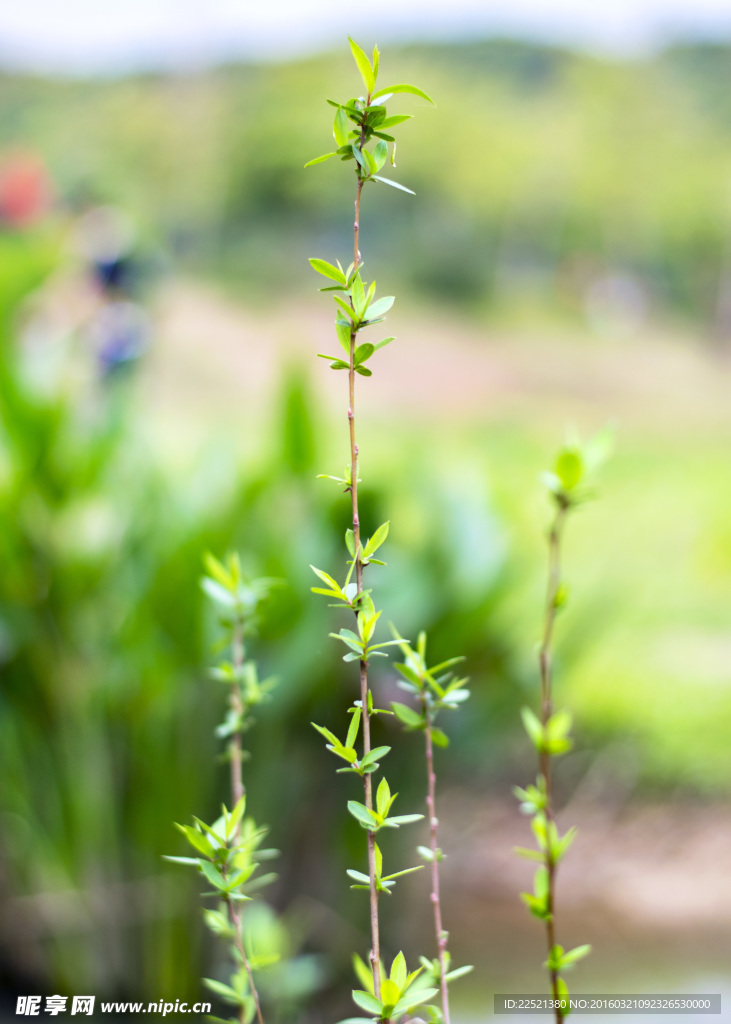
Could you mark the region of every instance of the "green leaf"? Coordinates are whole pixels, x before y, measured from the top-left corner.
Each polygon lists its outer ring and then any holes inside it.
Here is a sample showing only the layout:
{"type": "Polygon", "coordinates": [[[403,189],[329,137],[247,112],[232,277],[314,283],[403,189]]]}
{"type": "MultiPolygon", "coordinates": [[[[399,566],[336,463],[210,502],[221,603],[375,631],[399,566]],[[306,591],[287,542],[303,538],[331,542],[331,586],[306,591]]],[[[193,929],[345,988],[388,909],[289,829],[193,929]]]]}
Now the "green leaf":
{"type": "Polygon", "coordinates": [[[354,355],[355,366],[358,366],[371,358],[375,350],[375,345],[368,343],[363,343],[356,348],[354,355]]]}
{"type": "Polygon", "coordinates": [[[203,978],[202,980],[208,989],[220,996],[227,1002],[233,1005],[239,1004],[240,998],[238,994],[233,988],[213,979],[203,978]]]}
{"type": "Polygon", "coordinates": [[[420,714],[413,709],[399,702],[391,702],[391,707],[395,714],[408,728],[415,729],[420,729],[424,727],[425,722],[421,714],[420,714]]]}
{"type": "Polygon", "coordinates": [[[387,296],[379,299],[368,307],[367,314],[368,321],[371,321],[384,315],[391,309],[395,301],[395,296],[387,296]]]}
{"type": "Polygon", "coordinates": [[[381,176],[377,174],[372,174],[372,179],[384,183],[412,195],[416,195],[414,191],[392,180],[381,176]]]}
{"type": "Polygon", "coordinates": [[[430,104],[434,105],[433,100],[425,92],[414,86],[409,84],[400,84],[380,89],[372,95],[372,100],[375,100],[387,93],[395,94],[396,93],[406,93],[414,95],[427,100],[430,104]]]}
{"type": "Polygon", "coordinates": [[[343,285],[346,285],[346,279],[342,270],[326,261],[318,258],[310,258],[309,263],[316,272],[343,285]]]}
{"type": "Polygon", "coordinates": [[[474,965],[466,965],[449,972],[445,975],[447,982],[450,982],[471,973],[474,969],[474,965]]]}
{"type": "Polygon", "coordinates": [[[365,168],[369,176],[375,175],[379,168],[373,155],[368,149],[362,149],[361,152],[365,162],[365,168]]]}
{"type": "Polygon", "coordinates": [[[355,801],[348,801],[347,807],[350,814],[363,825],[367,828],[372,830],[379,823],[375,814],[362,804],[355,801]]]}
{"type": "Polygon", "coordinates": [[[246,805],[246,795],[244,794],[239,800],[229,815],[226,829],[227,839],[233,836],[243,816],[246,805]]]}
{"type": "Polygon", "coordinates": [[[539,867],[536,871],[534,877],[534,890],[536,898],[543,901],[547,899],[549,892],[549,871],[544,867],[539,867]]]}
{"type": "Polygon", "coordinates": [[[189,826],[185,826],[175,823],[175,827],[185,836],[189,844],[205,856],[213,859],[215,851],[210,842],[202,832],[195,828],[189,826]]]}
{"type": "Polygon", "coordinates": [[[390,521],[387,522],[378,527],[376,531],[366,544],[363,554],[363,558],[368,558],[376,552],[381,547],[388,537],[390,521]]]}
{"type": "Polygon", "coordinates": [[[364,989],[374,995],[374,981],[371,968],[356,952],[352,957],[352,962],[355,974],[364,989]]]}
{"type": "Polygon", "coordinates": [[[560,1010],[561,1016],[566,1017],[570,1014],[571,1010],[570,1003],[570,996],[568,988],[564,979],[559,977],[557,980],[557,993],[559,998],[565,1002],[566,1008],[560,1010]]]}
{"type": "Polygon", "coordinates": [[[409,868],[390,874],[383,879],[383,881],[387,881],[394,880],[398,878],[424,869],[425,865],[419,865],[409,868]]]}
{"type": "Polygon", "coordinates": [[[381,1011],[382,1003],[371,993],[360,990],[353,990],[352,997],[355,1003],[363,1009],[380,1015],[381,1011]]]}
{"type": "Polygon", "coordinates": [[[357,274],[352,282],[351,293],[352,304],[358,319],[362,319],[365,313],[367,305],[366,296],[363,282],[360,274],[357,274]]]}
{"type": "Polygon", "coordinates": [[[347,869],[346,874],[353,879],[358,882],[362,884],[370,886],[370,880],[369,876],[363,873],[353,869],[347,869]]]}
{"type": "Polygon", "coordinates": [[[349,141],[348,137],[350,128],[347,115],[341,106],[337,111],[335,116],[333,132],[335,139],[339,147],[347,145],[349,141]]]}
{"type": "Polygon", "coordinates": [[[304,165],[305,168],[321,163],[337,155],[337,152],[334,151],[320,156],[311,160],[304,165]]]}
{"type": "Polygon", "coordinates": [[[213,864],[207,861],[201,861],[200,864],[201,869],[207,880],[216,888],[222,891],[226,890],[228,884],[221,873],[213,864]]]}
{"type": "Polygon", "coordinates": [[[399,952],[393,961],[390,973],[390,979],[397,987],[399,996],[406,982],[407,974],[407,968],[405,958],[403,952],[399,952]]]}
{"type": "Polygon", "coordinates": [[[558,456],[555,467],[555,472],[564,488],[567,492],[573,490],[581,480],[583,473],[583,464],[581,456],[579,452],[573,449],[564,449],[558,456]]]}
{"type": "Polygon", "coordinates": [[[338,340],[345,352],[349,358],[350,352],[350,348],[351,330],[349,325],[336,323],[336,331],[338,338],[338,340]]]}
{"type": "Polygon", "coordinates": [[[543,852],[529,848],[517,847],[513,847],[513,852],[518,856],[525,859],[539,862],[543,862],[545,859],[545,855],[543,852]]]}
{"type": "Polygon", "coordinates": [[[521,716],[527,733],[537,750],[541,751],[544,741],[544,732],[542,724],[530,708],[525,707],[521,709],[521,716]]]}
{"type": "Polygon", "coordinates": [[[313,722],[310,724],[327,739],[332,746],[339,746],[340,742],[336,736],[329,730],[325,727],[320,726],[313,722]]]}
{"type": "Polygon", "coordinates": [[[391,746],[380,746],[373,749],[361,759],[361,767],[368,767],[391,751],[391,746]]]}
{"type": "Polygon", "coordinates": [[[357,66],[367,90],[370,95],[373,91],[376,80],[376,74],[367,56],[357,43],[353,39],[349,37],[350,48],[357,66]]]}
{"type": "Polygon", "coordinates": [[[449,746],[449,738],[440,728],[432,728],[432,740],[435,745],[442,748],[445,748],[449,746]]]}
{"type": "Polygon", "coordinates": [[[584,944],[562,954],[560,961],[561,968],[565,968],[571,966],[579,960],[588,955],[591,951],[592,946],[588,944],[584,944]]]}
{"type": "Polygon", "coordinates": [[[577,826],[572,826],[563,837],[557,840],[554,845],[554,858],[557,863],[564,856],[572,844],[578,833],[577,826]]]}
{"type": "Polygon", "coordinates": [[[395,797],[391,796],[390,788],[385,776],[381,781],[378,788],[376,796],[377,800],[377,810],[379,815],[383,817],[387,815],[395,797]]]}
{"type": "Polygon", "coordinates": [[[412,119],[413,115],[393,115],[383,120],[379,125],[379,129],[383,129],[393,127],[406,121],[412,119]]]}
{"type": "Polygon", "coordinates": [[[332,295],[333,299],[344,314],[348,317],[350,321],[357,321],[357,315],[353,309],[337,295],[332,295]]]}
{"type": "Polygon", "coordinates": [[[407,992],[399,1001],[394,1008],[393,1013],[395,1015],[409,1011],[433,998],[439,991],[435,988],[429,988],[425,989],[420,989],[414,993],[407,992]]]}
{"type": "Polygon", "coordinates": [[[405,824],[413,823],[424,819],[424,815],[420,814],[410,814],[408,815],[401,815],[387,818],[387,822],[390,826],[395,827],[405,824]]]}
{"type": "Polygon", "coordinates": [[[387,978],[382,980],[381,987],[381,996],[384,1008],[397,1005],[400,995],[400,990],[393,980],[387,978]]]}
{"type": "Polygon", "coordinates": [[[388,145],[384,140],[380,140],[376,145],[373,153],[373,157],[375,165],[375,171],[379,171],[385,163],[388,155],[388,145]]]}
{"type": "Polygon", "coordinates": [[[357,737],[361,718],[361,708],[356,708],[352,716],[352,718],[347,735],[345,746],[349,748],[353,748],[357,737]]]}

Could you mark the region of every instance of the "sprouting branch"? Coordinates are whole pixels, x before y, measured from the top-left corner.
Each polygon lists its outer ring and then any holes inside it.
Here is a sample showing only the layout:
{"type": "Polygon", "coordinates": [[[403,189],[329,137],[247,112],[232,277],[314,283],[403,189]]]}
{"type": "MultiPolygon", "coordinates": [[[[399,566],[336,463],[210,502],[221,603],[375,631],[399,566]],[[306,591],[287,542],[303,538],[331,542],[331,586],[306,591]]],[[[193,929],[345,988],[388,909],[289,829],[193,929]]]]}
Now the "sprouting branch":
{"type": "Polygon", "coordinates": [[[433,906],[435,933],[437,945],[439,965],[440,991],[444,1024],[451,1024],[450,1017],[447,974],[447,960],[446,955],[448,936],[443,927],[440,895],[439,872],[440,851],[438,839],[438,831],[439,823],[436,811],[436,776],[434,768],[433,745],[433,726],[431,713],[424,698],[423,706],[426,719],[425,740],[428,787],[427,804],[430,830],[431,870],[432,889],[431,898],[433,906]]]}
{"type": "Polygon", "coordinates": [[[556,1024],[560,1024],[569,1011],[564,1006],[569,992],[562,974],[591,951],[587,944],[568,951],[556,942],[556,877],[558,865],[575,837],[577,829],[571,829],[562,837],[559,833],[555,816],[553,786],[553,759],[569,751],[573,745],[569,735],[573,718],[567,710],[554,711],[553,694],[553,644],[556,618],[567,599],[567,589],[562,580],[562,543],[568,513],[591,496],[586,484],[587,478],[609,453],[611,435],[604,431],[582,449],[569,444],[560,451],[552,470],[541,477],[553,500],[554,512],[548,536],[548,574],[542,634],[538,655],[540,682],[540,718],[527,707],[522,712],[525,728],[538,754],[539,772],[535,785],[514,790],[524,812],[532,816],[532,827],[538,849],[516,848],[517,855],[539,863],[534,878],[534,891],[521,894],[531,913],[545,924],[547,955],[545,965],[549,974],[556,1024]]]}
{"type": "MultiPolygon", "coordinates": [[[[420,819],[421,815],[390,815],[390,808],[397,795],[392,795],[387,780],[382,778],[374,797],[372,775],[379,767],[378,760],[390,751],[389,747],[372,748],[371,723],[375,713],[390,713],[374,707],[368,676],[369,658],[384,655],[383,649],[402,640],[371,643],[380,614],[363,582],[364,567],[380,559],[373,557],[388,535],[388,523],[382,524],[364,545],[359,508],[359,449],[356,433],[356,375],[370,377],[373,371],[365,365],[377,350],[394,340],[391,336],[377,343],[359,342],[359,332],[382,321],[395,300],[391,295],[375,299],[375,281],[366,286],[362,278],[361,233],[361,210],[363,190],[366,182],[380,182],[403,187],[379,175],[394,140],[390,129],[408,119],[407,115],[388,116],[385,105],[393,93],[410,93],[429,99],[422,91],[406,84],[377,90],[380,54],[376,46],[371,60],[352,39],[351,51],[363,81],[366,94],[342,104],[328,100],[336,109],[333,132],[338,149],[309,162],[314,165],[337,155],[344,161],[353,160],[356,174],[353,231],[353,262],[347,269],[318,258],[309,260],[314,270],[326,277],[337,308],[336,335],[345,357],[319,354],[330,361],[332,370],[348,370],[348,399],[349,463],[343,478],[334,477],[351,495],[351,527],[346,534],[346,543],[351,556],[350,569],[342,586],[329,574],[312,566],[324,586],[313,588],[315,592],[334,599],[337,607],[348,607],[355,615],[355,630],[343,629],[332,635],[348,648],[343,660],[359,662],[359,699],[350,710],[353,716],[344,742],[323,726],[314,725],[328,740],[328,749],[349,765],[338,770],[358,773],[363,780],[364,804],[349,800],[348,811],[367,832],[368,875],[349,869],[357,888],[369,891],[371,943],[368,979],[359,978],[367,988],[353,992],[354,1001],[364,1009],[378,1014],[379,1022],[399,1018],[411,1007],[406,994],[419,971],[409,976],[402,953],[394,960],[390,975],[382,977],[379,914],[379,893],[389,892],[400,872],[384,876],[382,855],[376,843],[376,832],[383,828],[393,828],[420,819]],[[361,756],[354,749],[362,724],[361,756]]],[[[427,999],[437,990],[425,989],[427,999]]]]}

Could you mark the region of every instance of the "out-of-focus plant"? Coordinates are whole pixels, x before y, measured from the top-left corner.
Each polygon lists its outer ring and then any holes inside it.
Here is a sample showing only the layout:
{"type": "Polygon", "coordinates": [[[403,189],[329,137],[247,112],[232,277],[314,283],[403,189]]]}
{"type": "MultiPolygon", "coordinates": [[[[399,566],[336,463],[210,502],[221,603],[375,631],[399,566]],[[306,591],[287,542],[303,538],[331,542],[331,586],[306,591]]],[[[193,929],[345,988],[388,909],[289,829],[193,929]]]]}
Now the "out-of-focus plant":
{"type": "Polygon", "coordinates": [[[227,741],[226,757],[230,766],[230,810],[223,804],[221,816],[211,825],[196,817],[192,826],[176,825],[196,852],[196,857],[166,857],[172,861],[193,865],[211,889],[203,895],[217,897],[221,908],[205,911],[205,923],[212,932],[229,942],[236,967],[227,985],[213,979],[205,979],[206,985],[226,1002],[236,1007],[240,1024],[250,1024],[254,1019],[263,1024],[261,1003],[253,972],[277,961],[277,954],[258,954],[246,948],[243,921],[243,904],[252,899],[252,893],[274,880],[274,874],[255,875],[261,863],[277,855],[277,851],[260,847],[268,830],[246,815],[246,796],[242,768],[244,758],[243,735],[253,724],[252,710],[267,699],[274,680],[259,681],[256,663],[245,657],[244,637],[255,629],[258,606],[267,595],[273,582],[269,579],[244,579],[238,555],[230,553],[224,564],[209,554],[206,558],[207,573],[202,580],[203,588],[216,605],[229,652],[229,660],[221,661],[211,674],[229,687],[229,699],[225,719],[216,729],[217,736],[227,741]]]}
{"type": "Polygon", "coordinates": [[[556,879],[558,866],[575,838],[577,829],[573,826],[562,837],[557,826],[553,787],[553,759],[571,750],[573,742],[570,736],[573,715],[567,709],[555,711],[553,689],[553,646],[556,617],[568,600],[568,589],[562,578],[562,548],[565,526],[570,513],[592,495],[587,480],[608,454],[611,435],[605,432],[598,435],[582,449],[577,443],[568,444],[560,450],[551,471],[544,473],[542,479],[551,496],[554,512],[548,536],[548,578],[543,630],[539,650],[540,692],[540,713],[538,717],[528,706],[522,709],[523,724],[539,756],[539,772],[535,785],[515,789],[522,811],[532,817],[532,828],[538,849],[516,848],[517,855],[539,863],[534,876],[534,891],[520,894],[531,913],[545,924],[548,955],[545,965],[549,973],[554,1012],[557,1024],[570,1012],[566,1002],[569,992],[562,974],[590,952],[589,944],[566,950],[556,941],[556,879]]]}
{"type": "MultiPolygon", "coordinates": [[[[379,173],[389,158],[394,166],[396,141],[391,130],[409,119],[409,115],[389,115],[386,104],[394,94],[408,93],[431,101],[424,91],[407,84],[377,87],[380,53],[375,46],[372,59],[351,39],[351,50],[366,92],[343,103],[327,100],[336,109],[333,133],[338,148],[311,161],[307,166],[338,156],[345,162],[354,161],[356,181],[353,260],[347,269],[320,259],[310,259],[313,269],[333,283],[320,290],[331,292],[337,308],[335,331],[344,356],[322,355],[334,370],[348,371],[348,417],[350,457],[343,477],[330,477],[351,495],[352,525],[345,534],[349,565],[342,584],[327,572],[312,567],[323,585],[312,590],[331,599],[333,606],[355,614],[355,630],[346,627],[331,635],[348,649],[342,660],[359,664],[360,697],[349,709],[351,719],[344,740],[320,725],[314,726],[327,739],[327,748],[347,764],[338,773],[354,773],[363,780],[364,802],[349,800],[347,809],[367,833],[367,873],[352,869],[348,871],[357,888],[369,892],[371,943],[368,970],[357,960],[359,977],[364,987],[353,992],[354,1002],[382,1022],[396,1021],[437,994],[423,968],[409,974],[403,953],[398,954],[387,977],[382,965],[379,917],[379,896],[392,890],[398,878],[419,868],[384,873],[383,855],[376,840],[377,833],[422,819],[422,815],[395,815],[391,813],[396,796],[384,775],[374,795],[373,777],[391,747],[372,746],[371,729],[375,716],[394,713],[375,707],[368,674],[371,659],[385,655],[384,648],[407,643],[399,636],[377,642],[376,629],[382,612],[376,609],[371,590],[364,587],[364,569],[372,564],[385,565],[378,556],[388,536],[389,522],[382,523],[364,543],[358,499],[359,471],[359,448],[356,440],[355,375],[370,377],[373,372],[367,364],[376,352],[395,339],[390,336],[375,344],[359,340],[362,331],[383,321],[394,302],[394,296],[376,297],[376,281],[365,284],[360,246],[361,195],[366,184],[380,182],[408,192],[412,191],[379,173]],[[362,734],[361,751],[356,746],[362,734]]],[[[438,937],[440,975],[445,963],[441,924],[438,937]]],[[[445,978],[443,986],[444,1020],[449,1021],[445,978]]],[[[436,1007],[427,1008],[432,1020],[443,1019],[436,1007]]],[[[349,1018],[350,1024],[367,1018],[349,1018]]]]}

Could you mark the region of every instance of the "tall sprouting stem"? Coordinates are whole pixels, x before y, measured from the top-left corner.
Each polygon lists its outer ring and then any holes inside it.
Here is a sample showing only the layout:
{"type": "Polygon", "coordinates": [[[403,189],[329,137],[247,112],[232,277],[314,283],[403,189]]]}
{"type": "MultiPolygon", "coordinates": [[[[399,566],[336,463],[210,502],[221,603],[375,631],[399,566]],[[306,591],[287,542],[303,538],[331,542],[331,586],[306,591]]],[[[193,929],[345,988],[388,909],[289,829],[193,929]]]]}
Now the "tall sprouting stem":
{"type": "Polygon", "coordinates": [[[523,812],[532,816],[532,829],[539,849],[518,848],[515,853],[540,864],[534,876],[534,893],[523,893],[522,897],[532,914],[544,922],[547,947],[545,966],[548,972],[556,1024],[568,1014],[567,1004],[568,990],[562,974],[590,952],[590,946],[583,945],[567,951],[556,942],[556,882],[558,865],[576,836],[575,827],[560,837],[556,821],[553,785],[553,759],[571,750],[573,743],[570,737],[572,717],[568,710],[554,711],[553,686],[553,647],[556,617],[566,603],[568,591],[562,579],[562,559],[564,531],[569,514],[592,494],[586,486],[587,478],[608,454],[611,436],[605,431],[582,449],[576,444],[567,445],[559,453],[552,470],[542,475],[552,500],[553,514],[548,536],[548,574],[542,634],[538,655],[540,684],[540,718],[528,708],[523,708],[522,715],[526,730],[538,754],[539,772],[535,785],[515,789],[523,812]]]}
{"type": "Polygon", "coordinates": [[[333,599],[336,607],[349,609],[355,616],[355,630],[345,628],[332,635],[348,648],[343,660],[359,662],[359,698],[349,709],[351,719],[344,742],[324,726],[314,725],[327,741],[327,748],[348,764],[339,771],[361,775],[365,802],[349,801],[348,811],[367,832],[367,875],[354,869],[347,872],[356,882],[354,888],[368,890],[371,945],[367,970],[358,960],[357,972],[364,988],[353,993],[355,1003],[385,1023],[395,1020],[436,994],[436,988],[421,988],[409,991],[420,971],[408,973],[402,952],[394,960],[387,978],[382,974],[379,914],[379,894],[390,892],[401,872],[383,875],[383,857],[376,840],[377,832],[421,819],[422,815],[390,815],[395,798],[385,777],[381,779],[375,795],[371,776],[380,768],[379,761],[389,753],[390,747],[372,747],[371,726],[374,715],[388,712],[374,707],[368,672],[370,658],[384,655],[383,648],[405,642],[400,638],[373,644],[372,640],[380,614],[363,582],[364,568],[372,563],[384,564],[374,555],[387,539],[389,524],[384,522],[364,544],[358,501],[359,448],[356,437],[356,375],[370,377],[373,371],[365,365],[377,350],[394,340],[391,336],[375,344],[359,341],[359,332],[382,321],[395,300],[390,296],[375,299],[375,281],[366,286],[362,276],[363,261],[360,250],[361,207],[364,185],[375,181],[407,191],[411,191],[379,174],[389,155],[392,128],[408,119],[408,115],[388,116],[385,104],[394,93],[409,93],[430,100],[427,95],[412,85],[401,85],[376,89],[380,55],[376,46],[372,60],[351,40],[351,50],[365,87],[365,94],[341,104],[328,100],[336,109],[333,132],[338,149],[310,162],[314,164],[338,155],[344,161],[354,161],[355,179],[353,261],[347,269],[320,259],[310,259],[313,269],[327,278],[337,308],[336,335],[346,357],[323,355],[334,370],[348,370],[348,398],[349,460],[344,477],[331,477],[351,494],[351,528],[346,531],[349,568],[343,585],[325,571],[312,568],[324,585],[312,590],[333,599]],[[361,754],[355,747],[362,724],[361,754]]]}
{"type": "MultiPolygon", "coordinates": [[[[356,585],[355,608],[359,605],[363,592],[363,565],[360,534],[360,519],[358,501],[358,446],[356,442],[355,409],[356,345],[358,330],[353,319],[350,331],[348,376],[349,386],[349,403],[347,415],[349,426],[350,450],[350,485],[356,585]]],[[[381,991],[380,964],[381,960],[377,878],[375,852],[375,833],[369,830],[367,834],[371,941],[370,962],[373,975],[375,997],[380,999],[381,991]]],[[[362,716],[362,742],[363,758],[371,754],[371,715],[369,707],[368,662],[364,657],[359,661],[360,685],[360,704],[362,716]]],[[[359,244],[360,234],[360,207],[364,181],[359,163],[356,162],[357,177],[355,204],[353,274],[358,275],[361,261],[359,244]]],[[[363,777],[365,806],[369,811],[373,811],[372,773],[365,773],[363,777]]],[[[360,145],[362,150],[364,142],[363,133],[361,128],[360,145]]],[[[366,103],[370,104],[370,91],[366,103]]],[[[349,304],[353,307],[352,296],[349,304]]]]}
{"type": "Polygon", "coordinates": [[[230,941],[232,958],[237,964],[228,985],[209,979],[203,979],[211,990],[236,1007],[240,1024],[264,1023],[259,994],[254,977],[256,962],[247,954],[240,905],[251,899],[249,893],[273,880],[274,875],[252,878],[261,861],[274,855],[275,851],[258,849],[267,830],[256,826],[253,820],[245,815],[246,795],[243,777],[243,734],[252,724],[251,710],[268,697],[273,680],[259,681],[255,663],[245,659],[244,635],[253,628],[257,607],[274,580],[244,580],[237,554],[229,554],[225,564],[208,555],[206,559],[207,574],[202,581],[203,588],[217,606],[231,659],[221,661],[211,674],[230,688],[225,718],[215,732],[218,737],[227,741],[227,757],[230,767],[231,811],[223,805],[221,817],[210,825],[195,817],[193,826],[177,826],[197,854],[195,858],[171,857],[167,859],[193,865],[212,891],[204,894],[219,898],[221,909],[205,911],[206,924],[214,933],[230,941]]]}
{"type": "Polygon", "coordinates": [[[436,962],[422,961],[439,987],[443,1024],[450,1024],[448,983],[472,970],[471,965],[449,972],[448,932],[444,929],[440,888],[440,864],[445,856],[439,844],[439,821],[436,808],[436,775],[434,759],[434,746],[446,747],[449,741],[445,733],[435,725],[436,717],[441,710],[458,708],[470,695],[466,678],[456,678],[450,667],[464,659],[457,656],[428,669],[426,661],[427,636],[423,631],[419,636],[416,650],[406,643],[400,645],[405,658],[404,663],[395,666],[402,677],[398,685],[417,698],[419,711],[398,702],[392,702],[392,709],[408,731],[424,731],[427,786],[426,800],[429,826],[429,847],[418,847],[419,852],[431,869],[431,889],[430,898],[433,910],[437,956],[436,962]]]}

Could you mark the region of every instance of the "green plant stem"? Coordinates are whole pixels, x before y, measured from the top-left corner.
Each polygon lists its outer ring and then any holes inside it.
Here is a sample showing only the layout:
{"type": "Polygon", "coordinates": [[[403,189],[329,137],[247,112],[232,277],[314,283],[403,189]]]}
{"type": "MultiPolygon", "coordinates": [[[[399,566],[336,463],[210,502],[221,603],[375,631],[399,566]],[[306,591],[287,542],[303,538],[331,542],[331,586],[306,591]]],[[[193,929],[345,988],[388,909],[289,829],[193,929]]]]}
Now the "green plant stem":
{"type": "MultiPolygon", "coordinates": [[[[236,807],[245,792],[242,767],[242,741],[241,720],[244,710],[239,678],[244,662],[243,623],[241,616],[237,615],[233,626],[232,647],[232,661],[235,679],[230,690],[230,703],[240,725],[232,735],[230,747],[230,756],[232,807],[236,807]]],[[[229,911],[235,934],[235,941],[248,977],[251,993],[254,1000],[258,1023],[264,1024],[258,993],[254,980],[253,973],[244,947],[241,915],[237,911],[233,900],[228,900],[229,911]]],[[[241,819],[234,832],[234,840],[239,840],[241,833],[241,819]]]]}
{"type": "MultiPolygon", "coordinates": [[[[552,678],[552,646],[557,607],[557,597],[561,581],[561,544],[568,506],[564,500],[559,499],[558,508],[549,535],[549,560],[546,604],[543,634],[539,652],[541,691],[541,720],[544,727],[553,713],[552,678]]],[[[549,957],[555,944],[555,881],[556,867],[547,843],[545,865],[548,876],[548,887],[546,931],[549,957]]],[[[545,751],[540,754],[540,769],[545,782],[546,794],[545,814],[547,825],[554,821],[552,790],[552,756],[545,751]]],[[[556,1024],[561,1024],[563,1014],[557,1002],[559,995],[558,989],[559,973],[553,967],[550,971],[552,995],[556,1004],[555,1011],[556,1024]]]]}
{"type": "MultiPolygon", "coordinates": [[[[243,963],[248,978],[252,996],[254,1000],[258,1024],[264,1024],[258,993],[254,981],[253,974],[245,949],[243,941],[243,932],[241,916],[235,908],[235,904],[233,900],[227,900],[231,920],[235,935],[235,942],[243,963]]],[[[243,1012],[240,1020],[244,1021],[243,1012]]]]}
{"type": "Polygon", "coordinates": [[[440,983],[442,1010],[445,1024],[450,1024],[448,989],[446,977],[446,950],[448,937],[443,928],[440,897],[438,846],[438,822],[435,797],[436,785],[436,777],[434,766],[431,713],[428,707],[426,697],[422,699],[427,724],[425,732],[427,777],[428,782],[427,801],[430,829],[430,847],[432,854],[431,868],[432,882],[431,902],[433,906],[435,930],[440,968],[440,983]]]}
{"type": "MultiPolygon", "coordinates": [[[[241,684],[239,678],[244,662],[243,625],[241,617],[237,615],[233,626],[232,649],[232,661],[234,669],[234,681],[230,688],[230,706],[240,724],[244,710],[241,694],[241,684]]],[[[231,783],[232,805],[234,808],[243,796],[245,791],[242,768],[242,735],[240,725],[232,735],[229,748],[231,783]]],[[[240,822],[237,828],[237,836],[240,832],[240,822]]]]}
{"type": "MultiPolygon", "coordinates": [[[[349,370],[349,405],[348,412],[351,458],[351,482],[352,518],[355,552],[355,570],[357,595],[363,592],[363,566],[360,554],[360,524],[358,502],[358,448],[355,431],[355,364],[356,332],[351,330],[349,370]]],[[[370,884],[370,910],[371,944],[370,960],[376,997],[380,999],[380,946],[377,877],[375,851],[375,834],[368,830],[368,865],[370,884]]],[[[360,687],[363,740],[363,756],[371,751],[370,717],[368,707],[368,687],[367,662],[363,659],[360,663],[360,687]]],[[[354,269],[357,273],[360,262],[359,239],[361,198],[363,186],[363,180],[359,173],[355,203],[354,238],[354,269]]],[[[368,772],[364,777],[365,805],[369,810],[373,809],[372,775],[368,772]]]]}

